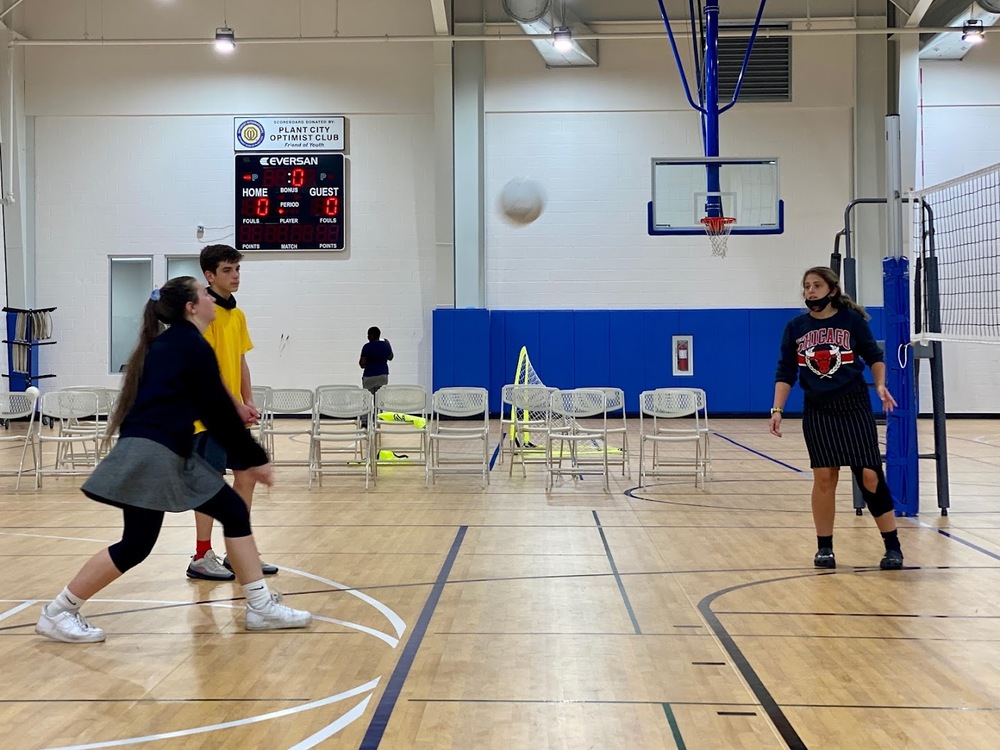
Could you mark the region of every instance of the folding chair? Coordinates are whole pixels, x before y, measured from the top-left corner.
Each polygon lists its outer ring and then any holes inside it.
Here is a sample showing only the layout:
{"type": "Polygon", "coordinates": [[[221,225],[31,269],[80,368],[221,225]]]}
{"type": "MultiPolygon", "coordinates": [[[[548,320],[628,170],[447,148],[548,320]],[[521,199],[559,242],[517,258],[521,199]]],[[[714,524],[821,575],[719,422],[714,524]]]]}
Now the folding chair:
{"type": "Polygon", "coordinates": [[[640,397],[640,467],[639,486],[645,486],[645,477],[684,473],[683,467],[694,473],[696,489],[700,477],[704,483],[705,467],[701,449],[702,441],[697,394],[691,389],[657,389],[641,392],[640,397]],[[693,443],[694,451],[694,460],[673,457],[661,458],[658,452],[660,445],[693,443]],[[647,468],[645,458],[645,447],[647,442],[652,444],[651,465],[647,468]]]}
{"type": "Polygon", "coordinates": [[[3,476],[17,476],[15,489],[19,489],[20,480],[24,469],[24,461],[29,445],[33,448],[31,453],[34,464],[37,460],[34,447],[34,439],[35,419],[38,395],[38,390],[33,387],[24,392],[6,393],[0,393],[0,420],[3,424],[4,432],[0,434],[0,443],[20,443],[22,448],[19,465],[17,471],[9,470],[0,471],[3,476]],[[24,434],[7,434],[10,429],[10,424],[14,419],[29,418],[24,434]]]}
{"type": "Polygon", "coordinates": [[[621,439],[620,452],[618,454],[619,446],[609,446],[609,464],[622,464],[622,476],[631,476],[628,445],[627,422],[625,406],[625,395],[622,389],[614,387],[604,387],[600,389],[605,393],[608,418],[609,423],[607,429],[609,436],[620,435],[621,439]],[[620,424],[611,425],[611,418],[616,412],[620,412],[620,424]]]}
{"type": "Polygon", "coordinates": [[[320,386],[317,390],[313,414],[310,447],[310,488],[315,477],[321,487],[323,474],[364,474],[366,490],[371,476],[371,417],[373,406],[373,398],[371,392],[355,386],[320,386]]]}
{"type": "Polygon", "coordinates": [[[265,396],[265,406],[261,421],[260,435],[262,444],[270,457],[272,464],[287,466],[311,466],[308,456],[305,460],[290,460],[278,461],[275,457],[275,436],[309,436],[311,441],[314,392],[308,389],[272,388],[265,396]],[[310,420],[288,420],[288,424],[278,428],[275,417],[281,415],[299,415],[304,414],[309,416],[310,420]]]}
{"type": "Polygon", "coordinates": [[[99,448],[98,443],[100,434],[96,428],[80,428],[80,421],[94,416],[98,410],[98,395],[92,391],[55,391],[44,394],[41,399],[40,418],[59,430],[53,436],[40,428],[37,433],[37,453],[35,461],[36,488],[40,487],[42,475],[87,475],[99,459],[99,448]],[[43,445],[50,442],[57,446],[53,469],[43,469],[43,445]],[[84,450],[84,456],[79,459],[71,448],[79,444],[84,450]],[[87,468],[83,472],[77,468],[79,462],[87,468]]]}
{"type": "Polygon", "coordinates": [[[396,459],[382,458],[382,452],[387,436],[400,435],[417,439],[416,443],[391,446],[388,450],[394,454],[398,452],[406,455],[409,464],[418,465],[425,465],[427,456],[427,424],[428,420],[427,393],[423,386],[417,385],[389,385],[381,387],[375,394],[372,458],[376,478],[379,465],[393,463],[396,459]]]}
{"type": "Polygon", "coordinates": [[[609,475],[607,415],[607,399],[604,391],[600,389],[574,389],[570,390],[556,390],[550,397],[549,423],[546,435],[546,454],[547,490],[551,490],[555,476],[567,474],[577,478],[590,473],[602,475],[605,492],[610,491],[609,475]],[[567,444],[569,448],[569,466],[563,466],[567,444]],[[581,423],[581,419],[591,419],[589,423],[581,423]],[[558,456],[555,450],[558,443],[558,456]]]}
{"type": "Polygon", "coordinates": [[[481,475],[483,488],[489,484],[489,417],[488,390],[476,387],[450,387],[437,390],[433,395],[430,429],[428,433],[428,459],[425,469],[425,486],[434,482],[437,473],[477,473],[481,475]],[[441,443],[452,442],[482,442],[481,450],[471,454],[462,454],[458,457],[451,456],[443,461],[441,455],[441,443]],[[450,418],[442,421],[442,417],[450,418]]]}
{"type": "Polygon", "coordinates": [[[714,478],[714,471],[710,453],[710,432],[707,407],[707,394],[702,388],[690,389],[695,392],[697,401],[697,406],[699,413],[699,430],[702,436],[702,454],[706,472],[709,478],[714,478]]]}
{"type": "Polygon", "coordinates": [[[513,437],[510,442],[510,459],[509,476],[512,476],[515,457],[519,458],[522,470],[522,476],[526,478],[526,455],[530,462],[542,463],[546,461],[544,449],[545,437],[550,424],[549,414],[551,403],[551,395],[555,389],[546,386],[530,385],[515,385],[510,392],[512,416],[513,437]]]}

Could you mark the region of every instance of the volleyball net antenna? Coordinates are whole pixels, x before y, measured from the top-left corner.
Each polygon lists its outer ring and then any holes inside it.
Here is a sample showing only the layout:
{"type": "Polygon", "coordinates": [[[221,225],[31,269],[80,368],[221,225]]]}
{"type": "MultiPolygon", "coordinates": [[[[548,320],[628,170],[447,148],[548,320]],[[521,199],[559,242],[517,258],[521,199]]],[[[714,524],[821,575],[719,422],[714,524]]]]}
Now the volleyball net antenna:
{"type": "Polygon", "coordinates": [[[961,342],[1000,345],[1000,163],[953,180],[910,193],[913,228],[911,247],[911,283],[914,305],[911,315],[911,339],[914,343],[961,342]]]}

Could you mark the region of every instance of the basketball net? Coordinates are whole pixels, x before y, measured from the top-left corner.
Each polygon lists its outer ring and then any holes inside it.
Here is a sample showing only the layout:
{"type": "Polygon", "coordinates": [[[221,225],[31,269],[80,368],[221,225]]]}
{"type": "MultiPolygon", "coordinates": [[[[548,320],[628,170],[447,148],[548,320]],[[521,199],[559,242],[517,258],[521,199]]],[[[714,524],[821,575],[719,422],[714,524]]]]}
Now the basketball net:
{"type": "Polygon", "coordinates": [[[704,225],[705,231],[711,243],[713,256],[722,258],[726,257],[728,241],[732,228],[737,219],[730,217],[704,217],[699,221],[704,225]]]}

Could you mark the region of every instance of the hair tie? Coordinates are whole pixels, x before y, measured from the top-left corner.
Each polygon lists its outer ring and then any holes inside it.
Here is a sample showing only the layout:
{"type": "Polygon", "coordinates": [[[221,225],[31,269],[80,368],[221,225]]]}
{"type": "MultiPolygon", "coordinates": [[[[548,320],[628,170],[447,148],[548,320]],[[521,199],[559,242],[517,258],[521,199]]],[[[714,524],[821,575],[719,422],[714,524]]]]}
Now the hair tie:
{"type": "Polygon", "coordinates": [[[154,302],[159,301],[161,294],[160,289],[153,289],[150,295],[150,300],[154,302]]]}

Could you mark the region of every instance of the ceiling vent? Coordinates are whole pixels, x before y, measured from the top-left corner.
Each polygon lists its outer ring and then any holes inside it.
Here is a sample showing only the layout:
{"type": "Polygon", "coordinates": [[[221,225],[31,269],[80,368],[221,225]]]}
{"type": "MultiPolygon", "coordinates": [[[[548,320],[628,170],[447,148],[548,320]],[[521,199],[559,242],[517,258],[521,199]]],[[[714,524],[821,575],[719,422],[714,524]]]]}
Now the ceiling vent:
{"type": "MultiPolygon", "coordinates": [[[[740,90],[739,102],[791,102],[791,38],[787,36],[765,38],[760,32],[769,29],[788,30],[788,25],[762,25],[755,40],[740,90]]],[[[731,101],[739,76],[753,27],[727,26],[721,27],[728,32],[740,32],[739,36],[723,36],[718,39],[719,61],[719,99],[723,105],[731,101]]]]}

